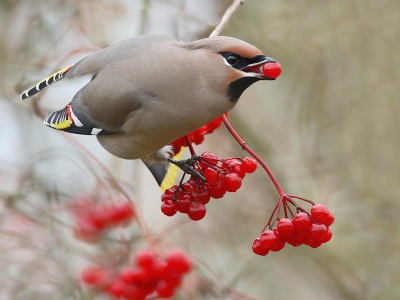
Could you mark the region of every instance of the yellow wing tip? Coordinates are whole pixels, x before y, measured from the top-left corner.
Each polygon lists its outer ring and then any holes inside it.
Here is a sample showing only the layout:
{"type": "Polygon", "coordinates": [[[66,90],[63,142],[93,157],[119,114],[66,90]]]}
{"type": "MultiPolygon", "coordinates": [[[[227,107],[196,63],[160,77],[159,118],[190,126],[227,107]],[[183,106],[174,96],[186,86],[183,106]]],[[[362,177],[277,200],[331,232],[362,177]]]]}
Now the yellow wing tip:
{"type": "Polygon", "coordinates": [[[72,122],[69,118],[67,119],[66,120],[59,123],[50,123],[50,126],[58,130],[62,130],[67,128],[71,126],[72,122]]]}

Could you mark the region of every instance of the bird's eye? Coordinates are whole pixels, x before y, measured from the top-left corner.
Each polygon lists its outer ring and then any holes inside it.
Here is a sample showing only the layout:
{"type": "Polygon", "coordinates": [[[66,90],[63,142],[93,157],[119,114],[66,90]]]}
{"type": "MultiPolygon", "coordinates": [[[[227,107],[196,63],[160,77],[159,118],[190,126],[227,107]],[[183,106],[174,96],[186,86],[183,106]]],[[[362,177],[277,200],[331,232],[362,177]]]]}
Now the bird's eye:
{"type": "Polygon", "coordinates": [[[226,59],[229,64],[232,65],[236,64],[239,60],[238,58],[232,55],[231,55],[226,58],[228,59],[226,59]]]}

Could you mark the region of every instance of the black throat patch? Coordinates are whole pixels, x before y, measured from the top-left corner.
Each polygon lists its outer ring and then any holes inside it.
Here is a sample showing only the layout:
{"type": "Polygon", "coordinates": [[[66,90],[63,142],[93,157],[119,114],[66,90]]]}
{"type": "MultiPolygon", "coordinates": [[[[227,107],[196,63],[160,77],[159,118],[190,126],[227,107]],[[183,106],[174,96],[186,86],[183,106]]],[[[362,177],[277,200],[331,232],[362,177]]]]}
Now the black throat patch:
{"type": "Polygon", "coordinates": [[[229,84],[228,92],[228,96],[231,102],[237,102],[241,95],[250,85],[261,79],[254,77],[243,77],[234,81],[229,84]]]}

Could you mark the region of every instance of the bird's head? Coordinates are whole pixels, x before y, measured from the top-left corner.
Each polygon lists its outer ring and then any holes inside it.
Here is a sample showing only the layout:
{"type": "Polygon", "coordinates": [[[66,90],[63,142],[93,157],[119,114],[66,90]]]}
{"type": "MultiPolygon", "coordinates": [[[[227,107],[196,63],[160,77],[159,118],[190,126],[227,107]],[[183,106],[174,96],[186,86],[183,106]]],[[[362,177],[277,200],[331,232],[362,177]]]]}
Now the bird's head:
{"type": "Polygon", "coordinates": [[[225,74],[227,85],[227,91],[229,99],[233,102],[236,102],[244,91],[252,84],[260,80],[274,80],[280,73],[280,66],[277,72],[268,72],[266,66],[267,64],[279,66],[275,59],[266,56],[258,49],[254,46],[241,40],[235,38],[224,36],[209,38],[186,44],[190,49],[202,49],[212,53],[214,63],[221,70],[218,75],[225,74]]]}

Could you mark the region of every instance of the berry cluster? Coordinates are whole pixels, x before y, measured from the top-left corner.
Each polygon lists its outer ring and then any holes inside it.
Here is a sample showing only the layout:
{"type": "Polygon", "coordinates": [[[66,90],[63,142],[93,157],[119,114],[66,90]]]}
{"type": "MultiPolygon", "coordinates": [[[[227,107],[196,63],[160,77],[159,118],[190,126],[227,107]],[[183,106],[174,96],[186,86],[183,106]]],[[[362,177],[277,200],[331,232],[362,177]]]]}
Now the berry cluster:
{"type": "MultiPolygon", "coordinates": [[[[191,142],[197,145],[201,144],[204,140],[204,135],[212,133],[215,130],[221,126],[222,122],[222,120],[220,116],[212,121],[203,126],[196,130],[188,134],[188,136],[191,142]]],[[[185,137],[180,137],[171,143],[171,146],[173,146],[174,155],[175,155],[180,151],[181,147],[186,147],[187,143],[185,137]]],[[[227,116],[228,113],[224,114],[227,116]]]]}
{"type": "Polygon", "coordinates": [[[121,269],[116,276],[112,272],[100,267],[88,267],[82,271],[82,281],[94,288],[105,292],[113,297],[118,299],[123,298],[129,300],[144,300],[147,296],[152,295],[159,298],[169,298],[174,296],[176,289],[181,283],[183,275],[191,270],[192,263],[189,257],[181,250],[175,249],[167,253],[165,257],[160,257],[150,250],[142,250],[136,254],[133,266],[128,266],[121,269]]]}
{"type": "Polygon", "coordinates": [[[164,214],[168,216],[174,216],[177,211],[188,214],[189,218],[196,221],[200,220],[205,217],[206,211],[205,205],[210,201],[210,198],[218,199],[223,197],[226,192],[236,192],[241,186],[241,182],[247,173],[253,173],[257,168],[257,164],[254,158],[248,157],[242,159],[238,158],[218,159],[216,155],[210,152],[206,152],[201,155],[201,158],[194,168],[207,179],[206,183],[193,176],[186,182],[176,185],[166,190],[161,197],[162,202],[161,209],[164,214]]]}
{"type": "MultiPolygon", "coordinates": [[[[325,205],[312,203],[311,214],[310,214],[296,204],[291,198],[288,197],[283,199],[282,203],[284,204],[285,218],[280,219],[277,217],[278,222],[276,227],[262,232],[261,236],[254,239],[252,247],[254,253],[258,255],[265,256],[271,251],[277,252],[284,248],[285,244],[287,243],[295,247],[302,245],[307,245],[313,248],[317,248],[330,240],[332,236],[332,232],[330,227],[333,223],[335,219],[333,215],[325,205]],[[287,209],[293,215],[290,209],[287,205],[288,202],[296,206],[297,214],[291,219],[287,217],[287,209]]],[[[266,227],[272,228],[268,223],[266,227]]],[[[296,198],[303,200],[307,200],[297,197],[296,198]]],[[[276,207],[273,214],[274,214],[278,207],[276,207]]],[[[270,218],[270,223],[272,218],[270,218]]]]}
{"type": "Polygon", "coordinates": [[[87,242],[93,242],[97,241],[100,235],[106,230],[117,226],[121,226],[129,224],[135,216],[133,205],[129,201],[124,201],[119,203],[107,204],[97,204],[89,198],[81,199],[73,205],[73,210],[76,220],[74,232],[76,237],[87,242]]]}

